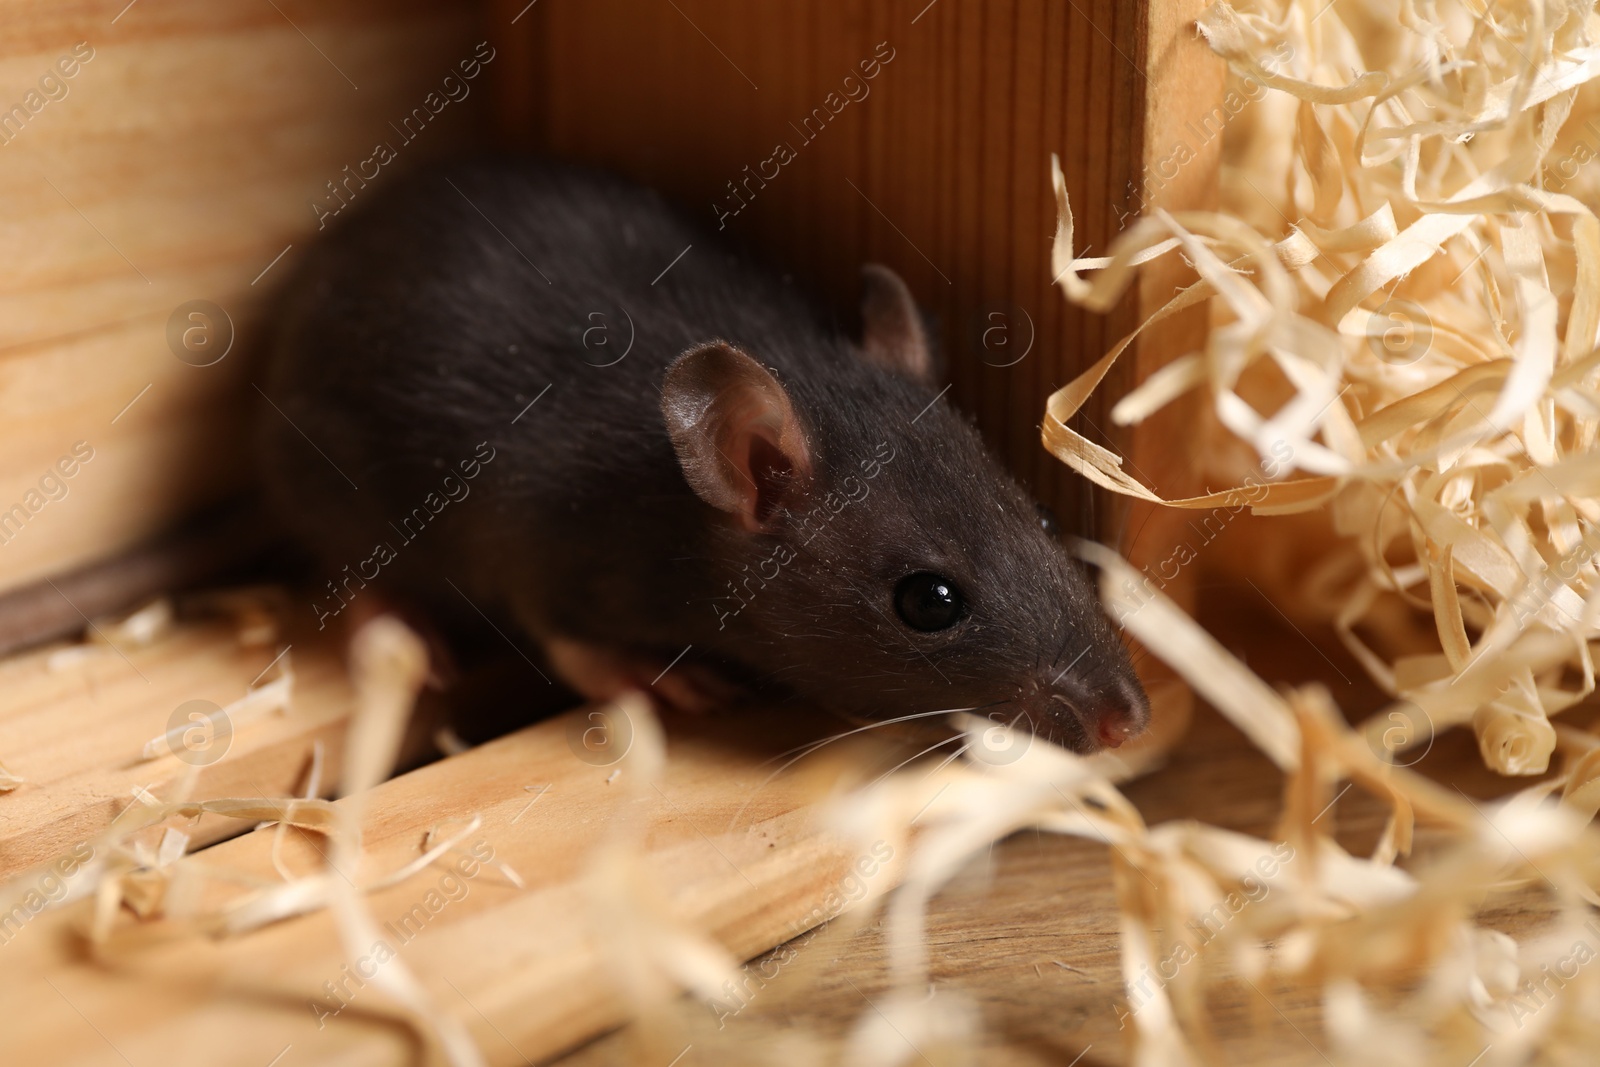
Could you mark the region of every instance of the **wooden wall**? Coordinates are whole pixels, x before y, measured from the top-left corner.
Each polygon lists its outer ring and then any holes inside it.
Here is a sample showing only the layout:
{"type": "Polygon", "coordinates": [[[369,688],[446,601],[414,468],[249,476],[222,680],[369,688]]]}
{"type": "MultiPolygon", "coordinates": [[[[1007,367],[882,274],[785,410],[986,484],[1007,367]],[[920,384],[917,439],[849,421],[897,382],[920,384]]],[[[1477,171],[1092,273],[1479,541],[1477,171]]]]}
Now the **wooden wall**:
{"type": "MultiPolygon", "coordinates": [[[[1155,275],[1108,317],[1068,308],[1048,276],[1054,218],[1048,157],[1060,153],[1076,211],[1080,246],[1102,252],[1138,205],[1205,206],[1214,195],[1216,143],[1199,143],[1178,175],[1144,180],[1220,96],[1221,70],[1191,28],[1202,0],[858,0],[751,3],[735,0],[491,0],[485,5],[286,0],[98,0],[69,6],[22,0],[8,6],[0,42],[0,109],[21,108],[9,129],[0,110],[0,395],[0,591],[113,556],[248,486],[243,432],[254,398],[250,362],[261,333],[261,301],[315,234],[328,189],[384,140],[401,145],[379,182],[428,157],[486,143],[478,109],[492,102],[498,142],[606,164],[658,185],[773,255],[842,307],[853,299],[858,263],[877,259],[899,270],[938,318],[951,361],[951,392],[1029,486],[1067,519],[1125,546],[1141,531],[1134,558],[1160,558],[1173,518],[1104,507],[1096,520],[1081,484],[1037,443],[1045,398],[1167,295],[1174,278],[1155,275]],[[233,321],[234,349],[217,365],[200,367],[175,356],[168,326],[204,325],[174,313],[197,299],[220,305],[233,321]],[[452,104],[411,144],[393,131],[483,39],[495,53],[464,104],[452,104]]],[[[1170,493],[1194,488],[1182,418],[1121,436],[1092,404],[1078,429],[1129,450],[1136,469],[1170,493]]],[[[1107,396],[1197,342],[1205,324],[1194,318],[1152,338],[1107,396]]]]}
{"type": "MultiPolygon", "coordinates": [[[[444,2],[355,0],[96,0],[68,5],[51,0],[14,0],[0,21],[0,326],[0,590],[114,555],[242,488],[250,469],[241,446],[261,300],[318,228],[313,202],[331,201],[325,184],[370,157],[378,140],[401,141],[393,129],[484,37],[476,9],[444,2]],[[235,346],[221,362],[203,367],[179,359],[168,345],[168,322],[177,308],[196,299],[222,306],[234,324],[235,346]]],[[[489,96],[480,77],[477,96],[446,105],[384,174],[479,137],[477,104],[489,96]]]]}
{"type": "MultiPolygon", "coordinates": [[[[499,128],[508,142],[607,165],[664,188],[716,226],[759,245],[843,307],[854,296],[858,263],[883,261],[904,275],[920,302],[937,314],[951,360],[952,398],[972,414],[1024,481],[1068,519],[1083,516],[1082,485],[1042,449],[1038,439],[1045,398],[1136,323],[1137,298],[1104,318],[1067,307],[1050,277],[1049,256],[1056,215],[1050,184],[1050,154],[1060,154],[1076,215],[1080,243],[1102,253],[1139,199],[1145,162],[1185,120],[1221,97],[1221,64],[1206,54],[1191,25],[1202,4],[1185,0],[852,0],[840,3],[750,3],[746,0],[539,0],[494,0],[491,23],[505,26],[521,12],[514,61],[504,68],[499,128]]],[[[1197,206],[1214,194],[1215,157],[1203,151],[1158,197],[1171,206],[1197,206]]],[[[1169,358],[1193,342],[1194,320],[1186,338],[1169,333],[1146,360],[1169,358]]],[[[1115,537],[1122,524],[1101,518],[1101,534],[1115,537]]],[[[1110,426],[1093,410],[1083,432],[1110,426]]]]}

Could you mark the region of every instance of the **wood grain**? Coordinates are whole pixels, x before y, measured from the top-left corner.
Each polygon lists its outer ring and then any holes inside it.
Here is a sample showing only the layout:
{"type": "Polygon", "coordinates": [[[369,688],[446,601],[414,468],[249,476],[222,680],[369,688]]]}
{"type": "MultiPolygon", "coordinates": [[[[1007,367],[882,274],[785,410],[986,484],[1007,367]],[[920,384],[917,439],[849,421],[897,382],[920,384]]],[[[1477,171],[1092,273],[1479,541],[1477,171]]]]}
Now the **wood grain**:
{"type": "MultiPolygon", "coordinates": [[[[0,661],[0,759],[26,782],[0,799],[0,877],[8,877],[62,854],[105,829],[116,814],[135,800],[136,790],[167,800],[194,765],[200,767],[196,795],[291,796],[303,788],[315,743],[325,745],[324,790],[336,787],[344,730],[354,703],[338,645],[311,632],[294,632],[266,646],[243,646],[232,622],[181,624],[170,637],[143,648],[90,644],[61,660],[61,644],[0,661]],[[242,723],[227,735],[207,735],[195,751],[140,759],[145,743],[164,733],[180,705],[201,699],[222,707],[240,698],[286,646],[295,676],[291,710],[242,723]]],[[[207,818],[191,830],[197,847],[245,829],[233,820],[207,818]]]]}
{"type": "MultiPolygon", "coordinates": [[[[514,869],[526,884],[519,889],[492,865],[442,881],[453,859],[366,898],[387,944],[422,981],[438,1008],[460,1020],[493,1065],[541,1061],[617,1025],[624,1017],[599,924],[610,922],[584,880],[593,848],[631,820],[643,820],[637,851],[648,884],[681,920],[715,938],[743,960],[819,922],[827,895],[841,886],[858,851],[821,832],[805,806],[813,792],[792,776],[768,783],[769,769],[737,741],[738,729],[705,721],[683,724],[673,733],[666,773],[651,787],[638,791],[614,769],[577,759],[568,737],[588,723],[582,712],[525,730],[387,782],[367,796],[363,809],[364,877],[394,870],[418,856],[425,832],[480,817],[482,827],[465,841],[514,869]]],[[[0,1029],[0,1062],[82,1064],[106,1062],[261,1066],[292,1045],[298,1062],[387,1065],[414,1061],[416,1040],[380,988],[347,977],[347,957],[328,912],[316,913],[221,942],[158,923],[139,930],[141,945],[97,962],[85,959],[73,933],[82,908],[42,913],[6,939],[0,999],[30,1025],[0,1029]]],[[[181,862],[271,877],[272,832],[259,830],[181,862]]],[[[283,853],[286,866],[301,874],[323,869],[325,844],[295,837],[283,853]]],[[[885,887],[895,874],[887,864],[873,873],[885,887]]]]}
{"type": "MultiPolygon", "coordinates": [[[[1147,516],[1100,505],[1037,444],[1044,398],[1129,329],[1176,281],[1157,273],[1106,319],[1067,307],[1049,281],[1049,153],[1061,153],[1084,247],[1104,251],[1132,200],[1204,207],[1214,195],[1214,144],[1153,190],[1138,183],[1220,94],[1220,69],[1191,34],[1198,0],[1129,5],[1107,0],[876,0],[758,7],[722,0],[643,5],[616,0],[491,0],[487,32],[505,45],[495,102],[502,140],[612,165],[701,206],[712,226],[733,182],[788,140],[797,155],[727,223],[845,306],[859,261],[889,262],[938,316],[951,359],[952,394],[1038,496],[1126,544],[1147,516]],[[810,138],[796,129],[884,41],[895,51],[861,98],[810,138]]],[[[240,430],[251,409],[248,358],[195,369],[167,351],[165,319],[184,300],[213,298],[234,316],[245,358],[263,305],[252,278],[315,228],[307,201],[471,47],[478,11],[435,3],[224,3],[47,5],[13,4],[0,54],[0,104],[17,97],[76,39],[93,40],[97,58],[0,153],[7,259],[0,267],[0,403],[9,445],[0,463],[0,512],[22,496],[76,439],[93,442],[97,457],[0,552],[0,589],[116,553],[236,488],[246,465],[240,430]]],[[[364,829],[374,871],[416,856],[423,831],[451,817],[483,816],[483,839],[528,882],[520,891],[486,870],[401,948],[437,1005],[463,1022],[494,1064],[545,1060],[620,1022],[623,1011],[590,935],[581,860],[630,796],[608,772],[576,760],[559,720],[394,779],[373,795],[364,829]]],[[[0,1063],[415,1063],[424,1050],[375,988],[323,1023],[314,1005],[348,961],[325,914],[218,943],[161,924],[142,951],[92,962],[76,937],[82,908],[39,916],[0,949],[0,1003],[25,1024],[0,1028],[0,1063]]],[[[934,983],[978,998],[988,1027],[984,1063],[1124,1063],[1117,1023],[1116,928],[1104,848],[1083,842],[1017,837],[938,900],[930,924],[934,983]]],[[[30,783],[0,800],[0,873],[40,861],[100,828],[142,785],[163,796],[186,769],[176,761],[127,762],[183,699],[236,697],[272,652],[238,647],[225,628],[186,627],[167,644],[49,672],[43,653],[0,664],[0,756],[30,783]]],[[[852,857],[812,826],[795,782],[759,789],[766,753],[705,724],[678,724],[659,797],[637,803],[650,827],[640,854],[681,915],[747,958],[795,934],[852,857]]],[[[826,933],[727,1027],[705,1004],[685,1002],[681,1018],[698,1062],[775,1062],[799,1029],[833,1048],[886,988],[880,931],[849,941],[826,933]]],[[[351,696],[335,644],[296,638],[297,708],[237,736],[228,758],[201,773],[203,796],[296,789],[314,738],[328,744],[332,775],[351,696]]],[[[1209,718],[1166,772],[1129,789],[1151,821],[1193,816],[1258,834],[1271,828],[1278,781],[1238,736],[1209,718]]],[[[1322,1063],[1314,1004],[1289,991],[1237,989],[1215,1006],[1234,1063],[1322,1063]]],[[[1119,437],[1094,406],[1083,430],[1125,448],[1152,485],[1176,493],[1196,479],[1178,422],[1119,437]]],[[[253,833],[184,861],[270,874],[271,834],[253,833]]],[[[1192,316],[1145,343],[1128,373],[1134,380],[1194,344],[1205,324],[1192,316]]],[[[380,922],[400,921],[439,883],[429,871],[372,898],[380,922]]],[[[1132,552],[1137,562],[1162,558],[1181,533],[1156,519],[1132,552]]],[[[406,163],[472,139],[467,121],[429,133],[406,163]]],[[[1352,800],[1346,832],[1359,841],[1378,832],[1377,809],[1352,800]]],[[[573,1065],[626,1058],[625,1034],[575,1055],[573,1065]]],[[[304,872],[322,863],[313,841],[291,837],[286,862],[304,872]]],[[[237,829],[213,820],[194,829],[199,844],[237,829]]],[[[1260,628],[1243,638],[1265,656],[1277,652],[1260,628]]]]}
{"type": "MultiPolygon", "coordinates": [[[[0,590],[100,560],[147,540],[249,481],[243,433],[260,400],[250,388],[250,357],[259,337],[263,300],[319,226],[311,204],[328,195],[325,184],[370,153],[479,40],[477,11],[438,2],[188,0],[159,4],[104,0],[69,5],[26,0],[7,5],[0,45],[0,109],[23,103],[23,118],[0,130],[0,195],[9,207],[0,220],[0,318],[0,515],[21,503],[77,441],[87,442],[95,457],[66,483],[66,493],[28,512],[0,545],[0,590]],[[198,298],[221,305],[235,324],[234,349],[218,364],[201,368],[179,360],[168,347],[167,321],[179,306],[198,298]],[[55,65],[80,42],[93,55],[62,79],[55,65]],[[41,77],[61,86],[58,100],[39,95],[41,77]],[[29,92],[43,105],[27,111],[29,92]]],[[[474,139],[483,93],[440,115],[388,170],[396,170],[474,139]]]]}

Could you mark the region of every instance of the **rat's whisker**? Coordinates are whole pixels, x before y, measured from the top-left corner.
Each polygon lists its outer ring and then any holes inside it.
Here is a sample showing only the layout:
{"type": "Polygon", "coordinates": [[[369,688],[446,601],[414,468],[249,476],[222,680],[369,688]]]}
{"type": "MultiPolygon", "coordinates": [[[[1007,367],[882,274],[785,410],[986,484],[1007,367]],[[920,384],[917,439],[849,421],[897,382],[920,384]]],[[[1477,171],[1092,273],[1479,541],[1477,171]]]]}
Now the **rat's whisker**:
{"type": "Polygon", "coordinates": [[[877,777],[871,784],[875,786],[889,776],[900,769],[940,747],[963,738],[964,733],[952,733],[951,735],[925,748],[890,768],[877,777]]]}
{"type": "Polygon", "coordinates": [[[871,721],[854,729],[845,731],[816,741],[808,742],[785,751],[763,762],[760,767],[798,753],[800,758],[825,745],[849,736],[871,730],[908,721],[967,712],[979,712],[1014,702],[1008,699],[977,706],[942,709],[871,721]]]}
{"type": "Polygon", "coordinates": [[[750,796],[733,815],[729,822],[730,829],[736,824],[753,799],[768,785],[790,767],[808,755],[833,742],[874,729],[899,723],[945,715],[977,711],[995,705],[943,709],[906,715],[874,722],[796,747],[763,762],[759,766],[764,767],[793,753],[793,758],[787,760],[752,790],[750,796]]]}
{"type": "Polygon", "coordinates": [[[962,712],[980,710],[976,708],[951,708],[911,714],[888,719],[872,721],[858,727],[835,734],[819,740],[804,743],[779,754],[763,762],[760,766],[764,766],[798,753],[801,757],[825,745],[852,735],[886,726],[908,721],[962,712]]]}
{"type": "Polygon", "coordinates": [[[964,744],[925,775],[925,778],[937,773],[952,762],[966,753],[970,748],[970,744],[964,744]]]}
{"type": "Polygon", "coordinates": [[[1146,514],[1135,534],[1133,541],[1121,554],[1127,559],[1137,546],[1138,541],[1142,536],[1143,531],[1150,519],[1155,513],[1155,509],[1151,508],[1146,514]]]}

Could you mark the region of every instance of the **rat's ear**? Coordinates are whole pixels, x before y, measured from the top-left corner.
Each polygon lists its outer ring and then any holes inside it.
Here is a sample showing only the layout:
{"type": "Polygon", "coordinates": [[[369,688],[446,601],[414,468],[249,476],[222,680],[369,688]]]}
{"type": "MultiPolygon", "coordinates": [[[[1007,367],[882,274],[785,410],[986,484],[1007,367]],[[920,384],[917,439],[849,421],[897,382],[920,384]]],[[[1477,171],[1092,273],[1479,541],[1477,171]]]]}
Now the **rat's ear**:
{"type": "Polygon", "coordinates": [[[893,270],[878,264],[867,264],[860,268],[864,286],[861,306],[862,334],[860,349],[867,358],[889,369],[913,378],[925,384],[933,384],[939,372],[923,317],[904,281],[893,270]]]}
{"type": "Polygon", "coordinates": [[[689,485],[708,504],[734,515],[746,530],[762,532],[788,495],[811,482],[811,453],[788,394],[775,377],[750,356],[727,342],[715,341],[684,351],[667,370],[660,404],[671,441],[689,485]]]}

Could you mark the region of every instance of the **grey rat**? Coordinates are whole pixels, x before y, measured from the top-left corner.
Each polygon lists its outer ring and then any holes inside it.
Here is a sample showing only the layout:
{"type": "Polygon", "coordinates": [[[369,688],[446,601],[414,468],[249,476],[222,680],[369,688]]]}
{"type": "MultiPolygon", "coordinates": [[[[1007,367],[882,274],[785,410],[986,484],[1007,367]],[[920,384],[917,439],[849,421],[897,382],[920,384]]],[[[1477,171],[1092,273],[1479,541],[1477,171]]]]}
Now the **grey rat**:
{"type": "Polygon", "coordinates": [[[604,173],[530,160],[500,159],[442,165],[399,180],[338,223],[307,255],[285,290],[265,380],[258,438],[267,488],[280,511],[329,566],[314,609],[322,621],[372,593],[497,621],[583,697],[600,700],[637,687],[667,705],[700,708],[746,694],[805,702],[864,720],[971,707],[1081,752],[1119,743],[1145,726],[1149,707],[1126,653],[1077,561],[1042,527],[1033,503],[941,396],[929,334],[905,284],[885,267],[865,267],[860,339],[846,337],[787,281],[721,244],[651,192],[604,173]]]}

